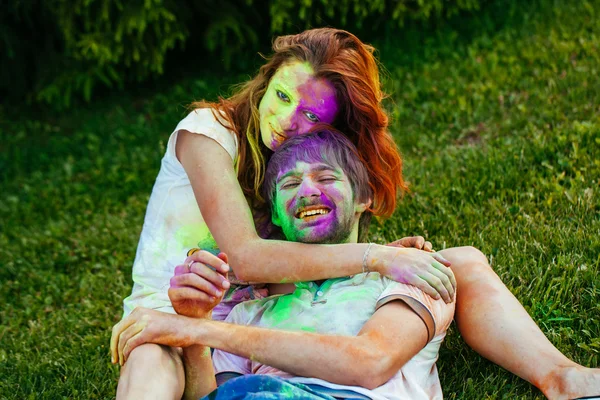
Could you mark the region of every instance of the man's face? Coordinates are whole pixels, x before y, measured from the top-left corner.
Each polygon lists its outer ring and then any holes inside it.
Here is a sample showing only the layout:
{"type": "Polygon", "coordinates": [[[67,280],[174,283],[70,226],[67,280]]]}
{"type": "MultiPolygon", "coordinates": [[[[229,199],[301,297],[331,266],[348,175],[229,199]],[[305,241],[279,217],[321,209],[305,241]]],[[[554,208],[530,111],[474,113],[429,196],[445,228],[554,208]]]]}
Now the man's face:
{"type": "Polygon", "coordinates": [[[358,233],[358,222],[360,215],[366,208],[366,204],[357,204],[354,199],[352,188],[347,176],[341,168],[328,165],[324,163],[316,163],[310,164],[298,161],[293,169],[279,172],[276,183],[276,192],[273,202],[273,223],[281,228],[288,241],[311,243],[333,243],[356,242],[358,233]]]}

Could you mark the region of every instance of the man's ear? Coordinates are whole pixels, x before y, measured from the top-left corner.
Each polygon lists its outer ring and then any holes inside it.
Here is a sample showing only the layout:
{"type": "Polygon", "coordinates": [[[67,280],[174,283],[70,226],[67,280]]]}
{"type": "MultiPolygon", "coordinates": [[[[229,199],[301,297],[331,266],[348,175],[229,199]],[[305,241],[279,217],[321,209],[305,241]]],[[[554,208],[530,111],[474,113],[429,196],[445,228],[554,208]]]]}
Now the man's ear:
{"type": "Polygon", "coordinates": [[[372,199],[369,198],[366,202],[362,203],[358,202],[355,204],[355,212],[358,213],[362,213],[366,211],[371,205],[372,203],[372,199]]]}

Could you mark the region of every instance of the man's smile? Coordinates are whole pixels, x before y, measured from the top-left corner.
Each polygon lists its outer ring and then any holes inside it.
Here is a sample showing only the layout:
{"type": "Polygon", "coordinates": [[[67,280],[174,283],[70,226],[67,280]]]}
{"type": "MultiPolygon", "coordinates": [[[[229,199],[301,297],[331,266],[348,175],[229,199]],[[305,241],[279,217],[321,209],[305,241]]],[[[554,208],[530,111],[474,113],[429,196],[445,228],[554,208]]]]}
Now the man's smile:
{"type": "Polygon", "coordinates": [[[329,207],[322,205],[310,205],[312,206],[300,207],[295,216],[296,218],[305,220],[306,221],[310,221],[322,215],[327,215],[332,211],[329,207]]]}

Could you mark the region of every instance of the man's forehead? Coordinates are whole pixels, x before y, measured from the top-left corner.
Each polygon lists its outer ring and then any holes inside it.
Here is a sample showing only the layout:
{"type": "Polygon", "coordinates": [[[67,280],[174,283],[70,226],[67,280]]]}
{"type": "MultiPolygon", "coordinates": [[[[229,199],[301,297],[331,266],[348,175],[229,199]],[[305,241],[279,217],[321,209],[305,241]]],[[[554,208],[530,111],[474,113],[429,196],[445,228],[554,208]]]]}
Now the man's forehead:
{"type": "Polygon", "coordinates": [[[284,179],[290,176],[297,176],[301,175],[305,173],[314,173],[324,171],[331,171],[340,174],[344,174],[343,170],[335,165],[331,163],[327,163],[323,161],[319,162],[308,163],[303,161],[298,161],[289,168],[285,168],[279,171],[276,182],[279,182],[284,179]]]}

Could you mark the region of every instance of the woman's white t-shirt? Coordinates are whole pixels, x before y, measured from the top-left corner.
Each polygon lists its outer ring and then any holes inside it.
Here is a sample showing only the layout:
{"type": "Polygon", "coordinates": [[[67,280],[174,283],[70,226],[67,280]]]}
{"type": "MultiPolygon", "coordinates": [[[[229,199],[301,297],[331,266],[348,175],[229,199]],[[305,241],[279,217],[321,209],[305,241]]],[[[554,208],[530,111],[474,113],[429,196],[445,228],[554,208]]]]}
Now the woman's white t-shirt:
{"type": "Polygon", "coordinates": [[[154,309],[165,312],[174,313],[168,294],[170,280],[174,273],[174,268],[183,262],[189,249],[197,247],[218,253],[217,246],[201,214],[186,172],[176,156],[176,142],[179,130],[183,130],[198,134],[202,134],[218,142],[228,153],[235,164],[238,153],[238,146],[236,134],[222,125],[229,126],[221,115],[218,121],[210,108],[204,108],[193,111],[178,124],[168,141],[166,152],[162,160],[160,169],[150,197],[133,267],[132,276],[134,283],[131,295],[124,299],[124,318],[137,306],[154,309]]]}

